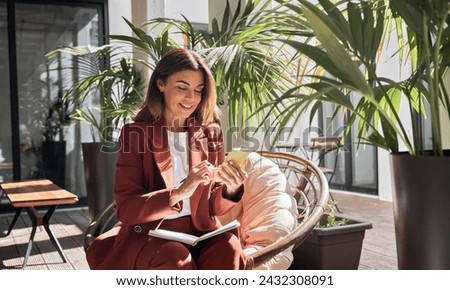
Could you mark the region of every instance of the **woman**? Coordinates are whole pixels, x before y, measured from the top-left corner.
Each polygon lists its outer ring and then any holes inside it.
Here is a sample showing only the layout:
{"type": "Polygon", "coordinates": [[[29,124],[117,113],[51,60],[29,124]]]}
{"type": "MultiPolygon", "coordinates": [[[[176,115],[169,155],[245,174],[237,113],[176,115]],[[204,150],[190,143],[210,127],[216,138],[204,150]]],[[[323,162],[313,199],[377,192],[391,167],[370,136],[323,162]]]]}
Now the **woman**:
{"type": "Polygon", "coordinates": [[[120,137],[121,147],[116,169],[115,188],[115,201],[117,213],[122,225],[102,235],[94,241],[87,251],[87,258],[91,269],[243,269],[245,265],[245,257],[241,248],[239,238],[232,232],[227,232],[209,239],[193,247],[176,242],[147,236],[149,229],[161,228],[199,235],[222,226],[216,217],[222,215],[232,209],[243,193],[243,183],[247,177],[245,171],[235,164],[224,161],[224,151],[222,135],[218,120],[218,111],[216,105],[215,82],[209,69],[198,53],[182,48],[173,50],[164,56],[156,67],[150,80],[146,99],[134,119],[134,123],[125,125],[122,129],[120,137]]]}

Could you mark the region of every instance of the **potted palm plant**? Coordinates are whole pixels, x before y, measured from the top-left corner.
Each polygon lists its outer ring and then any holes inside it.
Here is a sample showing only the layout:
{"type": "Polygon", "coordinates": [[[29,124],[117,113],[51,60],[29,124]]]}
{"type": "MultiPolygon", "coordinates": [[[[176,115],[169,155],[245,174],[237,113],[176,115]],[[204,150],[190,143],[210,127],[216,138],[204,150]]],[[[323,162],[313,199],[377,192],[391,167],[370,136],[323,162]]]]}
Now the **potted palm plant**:
{"type": "Polygon", "coordinates": [[[314,61],[326,73],[309,75],[313,82],[295,88],[299,93],[293,89],[261,109],[272,111],[288,100],[292,105],[281,110],[280,120],[293,111],[304,112],[311,106],[313,116],[321,102],[330,102],[334,104],[337,112],[342,109],[351,111],[345,133],[349,132],[352,125],[357,126],[358,133],[356,137],[359,145],[370,144],[387,150],[391,153],[394,187],[394,209],[399,269],[450,269],[450,198],[449,189],[450,152],[443,147],[445,139],[443,133],[450,119],[450,103],[449,88],[445,81],[450,63],[450,2],[437,0],[424,1],[416,0],[376,1],[338,1],[320,0],[317,5],[304,0],[298,0],[297,3],[285,3],[294,12],[285,20],[288,27],[309,27],[309,34],[298,34],[316,39],[316,43],[293,40],[286,40],[296,51],[314,61]],[[400,81],[387,78],[377,70],[377,60],[386,38],[392,30],[396,31],[399,41],[398,54],[406,53],[411,69],[410,74],[400,81]],[[432,132],[430,149],[426,147],[426,136],[423,129],[429,117],[432,132]],[[358,93],[361,97],[356,103],[351,101],[351,93],[358,93]]]}
{"type": "Polygon", "coordinates": [[[64,63],[69,63],[68,67],[60,66],[62,71],[67,73],[70,78],[77,79],[64,93],[62,98],[69,106],[69,110],[73,111],[70,117],[84,124],[89,124],[92,135],[92,142],[86,142],[82,143],[84,165],[89,213],[91,220],[105,206],[113,200],[113,185],[115,164],[117,157],[117,149],[114,135],[122,124],[128,122],[136,107],[141,101],[144,88],[144,83],[141,73],[131,61],[124,57],[118,57],[119,49],[108,44],[100,47],[84,46],[58,48],[48,53],[47,57],[51,60],[55,60],[64,63]]]}

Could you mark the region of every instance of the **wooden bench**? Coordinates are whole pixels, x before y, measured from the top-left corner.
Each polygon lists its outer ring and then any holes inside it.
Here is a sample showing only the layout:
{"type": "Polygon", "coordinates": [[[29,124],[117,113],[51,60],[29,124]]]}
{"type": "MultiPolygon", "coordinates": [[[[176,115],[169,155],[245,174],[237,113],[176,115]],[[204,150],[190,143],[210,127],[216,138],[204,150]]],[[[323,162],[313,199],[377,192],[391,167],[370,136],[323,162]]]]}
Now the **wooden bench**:
{"type": "Polygon", "coordinates": [[[58,205],[67,204],[73,204],[78,201],[78,197],[66,190],[61,188],[54,184],[50,180],[44,179],[39,180],[31,180],[11,182],[1,183],[0,187],[2,191],[7,197],[16,211],[14,218],[7,232],[4,236],[8,236],[11,232],[18,218],[25,208],[32,222],[32,229],[23,263],[23,267],[25,267],[33,246],[34,238],[37,227],[42,225],[45,229],[55,247],[56,247],[64,262],[68,262],[59,243],[52,231],[49,222],[58,205]],[[49,207],[43,216],[37,212],[36,207],[42,207],[49,207]]]}

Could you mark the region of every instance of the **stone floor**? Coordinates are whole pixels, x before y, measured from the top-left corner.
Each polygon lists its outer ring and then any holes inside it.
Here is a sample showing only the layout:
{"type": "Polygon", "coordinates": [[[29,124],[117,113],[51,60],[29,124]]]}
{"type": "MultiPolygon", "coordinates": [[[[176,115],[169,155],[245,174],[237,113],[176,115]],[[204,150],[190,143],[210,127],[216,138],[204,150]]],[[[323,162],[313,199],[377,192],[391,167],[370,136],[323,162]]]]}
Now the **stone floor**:
{"type": "MultiPolygon", "coordinates": [[[[365,196],[332,193],[345,217],[372,222],[373,228],[366,231],[359,268],[363,270],[370,269],[397,269],[396,251],[394,229],[392,203],[365,196]]],[[[36,241],[25,269],[65,269],[84,270],[88,268],[85,258],[83,247],[84,232],[88,223],[88,212],[86,208],[77,208],[67,210],[59,209],[54,215],[51,221],[51,226],[61,245],[68,259],[68,263],[63,263],[60,256],[51,243],[45,231],[41,228],[36,234],[35,241],[36,241]]],[[[31,229],[31,224],[27,214],[22,214],[10,236],[0,238],[0,269],[21,269],[23,258],[27,245],[31,229]]],[[[0,218],[0,231],[6,230],[11,222],[13,214],[2,214],[0,218]]]]}

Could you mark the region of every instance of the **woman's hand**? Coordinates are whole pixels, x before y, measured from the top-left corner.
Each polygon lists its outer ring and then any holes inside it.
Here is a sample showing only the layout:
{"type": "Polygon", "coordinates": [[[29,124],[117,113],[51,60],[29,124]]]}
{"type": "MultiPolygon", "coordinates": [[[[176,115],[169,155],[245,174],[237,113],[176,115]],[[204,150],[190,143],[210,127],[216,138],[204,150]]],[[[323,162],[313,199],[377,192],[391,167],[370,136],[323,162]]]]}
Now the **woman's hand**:
{"type": "Polygon", "coordinates": [[[213,168],[208,161],[205,160],[192,167],[191,171],[183,182],[178,189],[172,190],[170,197],[170,206],[173,206],[180,201],[193,195],[199,184],[205,184],[205,185],[210,183],[214,175],[213,168]]]}
{"type": "Polygon", "coordinates": [[[232,198],[244,182],[249,175],[244,171],[242,167],[235,162],[231,160],[229,161],[224,161],[219,167],[215,174],[214,179],[215,181],[224,183],[227,189],[225,194],[229,197],[232,198]]]}

